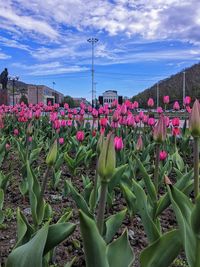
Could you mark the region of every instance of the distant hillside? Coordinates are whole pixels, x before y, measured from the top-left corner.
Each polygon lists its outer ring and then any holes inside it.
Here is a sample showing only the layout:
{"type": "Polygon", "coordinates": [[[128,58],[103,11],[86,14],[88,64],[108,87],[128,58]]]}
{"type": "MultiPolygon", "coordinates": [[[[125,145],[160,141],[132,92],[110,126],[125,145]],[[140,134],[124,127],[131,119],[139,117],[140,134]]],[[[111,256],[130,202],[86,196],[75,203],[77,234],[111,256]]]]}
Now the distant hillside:
{"type": "MultiPolygon", "coordinates": [[[[183,93],[183,73],[185,70],[186,74],[185,73],[186,81],[186,96],[188,95],[192,97],[193,101],[196,98],[200,98],[200,63],[198,63],[189,68],[187,68],[176,74],[164,80],[159,81],[159,101],[160,105],[161,105],[163,101],[162,100],[164,95],[169,95],[170,97],[170,103],[172,104],[175,100],[179,100],[180,104],[182,103],[183,93]]],[[[153,86],[145,90],[132,98],[133,102],[135,100],[139,102],[140,106],[145,107],[147,102],[150,97],[152,97],[156,104],[156,92],[157,84],[154,84],[153,86]]]]}

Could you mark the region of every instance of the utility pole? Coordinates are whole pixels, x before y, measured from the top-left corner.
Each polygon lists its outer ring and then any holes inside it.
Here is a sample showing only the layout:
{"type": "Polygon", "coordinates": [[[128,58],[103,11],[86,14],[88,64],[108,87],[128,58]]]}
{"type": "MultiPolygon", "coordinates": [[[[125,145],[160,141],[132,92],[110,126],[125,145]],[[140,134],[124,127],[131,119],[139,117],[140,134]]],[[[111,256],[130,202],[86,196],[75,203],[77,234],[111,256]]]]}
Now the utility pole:
{"type": "Polygon", "coordinates": [[[54,88],[56,83],[54,81],[52,82],[53,86],[53,90],[54,98],[54,103],[56,103],[56,96],[55,89],[54,88]]]}
{"type": "Polygon", "coordinates": [[[97,44],[98,40],[97,38],[90,38],[87,40],[90,44],[91,42],[92,48],[92,67],[91,71],[92,77],[92,107],[94,107],[94,102],[93,104],[94,98],[94,46],[96,42],[97,44]]]}
{"type": "Polygon", "coordinates": [[[39,97],[38,86],[36,86],[37,90],[37,105],[39,101],[39,97]]]}
{"type": "Polygon", "coordinates": [[[95,82],[94,85],[94,105],[95,109],[97,105],[96,98],[96,88],[97,82],[95,82]]]}
{"type": "Polygon", "coordinates": [[[157,94],[157,109],[159,106],[159,83],[157,81],[157,86],[156,90],[157,94]]]}
{"type": "Polygon", "coordinates": [[[185,70],[183,73],[183,108],[184,106],[185,92],[185,70]]]}
{"type": "Polygon", "coordinates": [[[12,99],[13,97],[12,102],[14,108],[15,102],[14,98],[15,92],[15,81],[18,81],[19,79],[19,77],[17,76],[13,77],[9,77],[9,80],[13,81],[12,82],[12,99]]]}

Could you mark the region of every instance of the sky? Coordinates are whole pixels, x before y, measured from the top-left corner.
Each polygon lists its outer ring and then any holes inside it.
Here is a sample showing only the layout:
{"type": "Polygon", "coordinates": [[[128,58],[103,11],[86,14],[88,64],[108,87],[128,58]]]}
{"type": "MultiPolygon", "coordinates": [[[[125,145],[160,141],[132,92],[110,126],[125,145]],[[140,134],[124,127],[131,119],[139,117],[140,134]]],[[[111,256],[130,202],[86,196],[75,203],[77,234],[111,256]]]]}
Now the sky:
{"type": "Polygon", "coordinates": [[[155,83],[200,61],[200,0],[61,0],[28,0],[0,0],[0,72],[7,66],[10,76],[19,76],[21,80],[27,83],[42,84],[52,87],[55,82],[55,89],[66,95],[91,99],[91,65],[92,45],[86,40],[93,37],[99,39],[94,48],[94,79],[97,96],[110,89],[117,90],[119,95],[130,97],[142,91],[155,83]]]}

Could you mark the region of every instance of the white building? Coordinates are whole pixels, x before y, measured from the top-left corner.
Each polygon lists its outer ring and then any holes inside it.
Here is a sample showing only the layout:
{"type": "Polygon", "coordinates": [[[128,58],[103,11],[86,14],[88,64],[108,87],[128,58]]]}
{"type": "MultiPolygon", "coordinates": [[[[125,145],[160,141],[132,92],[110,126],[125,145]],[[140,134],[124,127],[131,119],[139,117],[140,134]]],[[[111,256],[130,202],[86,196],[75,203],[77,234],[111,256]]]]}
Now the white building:
{"type": "Polygon", "coordinates": [[[103,95],[103,104],[110,104],[115,100],[119,101],[118,100],[118,96],[117,91],[113,90],[108,90],[104,92],[103,95]]]}

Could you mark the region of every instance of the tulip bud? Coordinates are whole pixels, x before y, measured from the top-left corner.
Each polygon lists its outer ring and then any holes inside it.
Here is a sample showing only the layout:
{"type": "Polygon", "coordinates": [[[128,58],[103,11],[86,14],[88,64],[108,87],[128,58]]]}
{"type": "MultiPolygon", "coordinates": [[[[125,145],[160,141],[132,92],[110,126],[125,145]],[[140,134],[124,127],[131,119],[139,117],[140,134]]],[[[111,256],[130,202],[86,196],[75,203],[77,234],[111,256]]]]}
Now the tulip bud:
{"type": "Polygon", "coordinates": [[[193,137],[200,137],[200,108],[199,101],[196,99],[193,105],[192,110],[189,121],[189,126],[191,133],[193,137]]]}
{"type": "Polygon", "coordinates": [[[104,138],[104,133],[101,133],[101,134],[98,141],[97,146],[97,150],[98,156],[100,154],[103,146],[104,138]]]}
{"type": "Polygon", "coordinates": [[[114,172],[116,163],[116,157],[114,143],[114,137],[111,133],[110,135],[108,135],[106,140],[103,142],[103,146],[99,157],[97,170],[102,182],[109,182],[114,172]]]}
{"type": "Polygon", "coordinates": [[[53,166],[56,161],[57,155],[57,140],[55,140],[51,148],[50,149],[50,150],[47,156],[46,161],[47,165],[52,166],[53,166]]]}
{"type": "Polygon", "coordinates": [[[160,117],[154,129],[153,135],[154,141],[156,141],[158,143],[163,143],[161,142],[165,141],[167,134],[167,130],[165,121],[165,117],[164,116],[160,116],[160,117]]]}
{"type": "Polygon", "coordinates": [[[33,128],[31,123],[30,122],[27,128],[27,135],[31,136],[33,131],[33,128]]]}
{"type": "Polygon", "coordinates": [[[142,136],[140,135],[137,141],[136,148],[137,151],[141,151],[143,148],[143,143],[142,136]]]}

